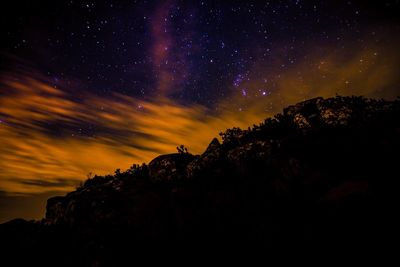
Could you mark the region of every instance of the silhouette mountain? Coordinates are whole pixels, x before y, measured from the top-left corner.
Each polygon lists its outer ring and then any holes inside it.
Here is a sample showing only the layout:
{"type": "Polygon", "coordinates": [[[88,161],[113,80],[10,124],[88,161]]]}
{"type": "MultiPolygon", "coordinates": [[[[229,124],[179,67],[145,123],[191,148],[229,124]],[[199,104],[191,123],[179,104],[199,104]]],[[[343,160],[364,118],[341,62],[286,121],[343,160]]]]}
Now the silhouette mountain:
{"type": "Polygon", "coordinates": [[[222,144],[215,137],[202,155],[191,155],[182,146],[178,153],[158,156],[147,165],[134,165],[124,173],[117,169],[114,175],[92,177],[76,190],[64,196],[50,198],[47,203],[46,216],[43,220],[29,222],[19,219],[0,225],[1,245],[0,250],[7,255],[26,255],[12,260],[35,262],[71,266],[124,266],[127,261],[134,262],[142,250],[156,254],[161,251],[170,252],[196,251],[201,253],[254,249],[264,254],[279,252],[286,254],[295,251],[307,254],[328,251],[375,251],[386,248],[397,226],[394,219],[399,196],[397,189],[400,137],[400,101],[373,100],[360,97],[337,97],[327,99],[315,98],[285,108],[282,113],[246,130],[234,128],[221,133],[222,144]]]}

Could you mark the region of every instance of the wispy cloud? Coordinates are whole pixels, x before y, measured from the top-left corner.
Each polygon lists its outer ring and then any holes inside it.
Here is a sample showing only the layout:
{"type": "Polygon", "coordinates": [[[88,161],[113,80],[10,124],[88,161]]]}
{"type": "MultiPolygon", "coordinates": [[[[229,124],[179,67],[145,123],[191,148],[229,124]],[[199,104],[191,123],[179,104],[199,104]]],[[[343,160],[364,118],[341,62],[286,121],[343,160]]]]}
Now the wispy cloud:
{"type": "Polygon", "coordinates": [[[111,173],[117,168],[125,169],[134,163],[147,162],[159,154],[175,152],[176,145],[185,144],[192,153],[201,153],[206,147],[209,141],[220,132],[233,126],[246,128],[281,110],[285,106],[309,98],[319,96],[329,97],[337,94],[392,98],[398,95],[399,72],[397,68],[399,61],[395,46],[370,46],[365,48],[349,47],[346,51],[327,47],[307,58],[307,63],[296,63],[282,71],[278,71],[265,63],[256,64],[249,74],[249,78],[237,85],[229,84],[232,93],[212,108],[199,105],[184,105],[164,96],[154,96],[150,101],[117,94],[112,97],[101,97],[85,92],[79,101],[68,88],[54,88],[42,77],[33,72],[13,73],[3,73],[0,84],[0,190],[12,194],[22,194],[43,193],[51,191],[68,191],[85,178],[87,173],[105,174],[111,173]],[[93,128],[91,134],[79,133],[79,128],[86,129],[93,128]],[[246,95],[242,95],[242,90],[246,90],[246,95]]]}
{"type": "MultiPolygon", "coordinates": [[[[250,114],[236,116],[214,112],[208,108],[197,105],[185,106],[166,98],[159,98],[152,101],[145,101],[122,95],[116,95],[111,99],[87,94],[83,100],[76,101],[65,91],[51,87],[38,79],[19,77],[10,79],[2,78],[2,93],[0,97],[0,114],[1,118],[0,133],[2,144],[0,148],[0,189],[8,192],[27,193],[47,191],[48,186],[36,186],[41,183],[52,185],[52,190],[70,190],[73,185],[59,183],[60,177],[70,180],[81,181],[89,171],[100,174],[112,173],[115,168],[127,168],[134,163],[147,162],[158,154],[175,152],[177,144],[187,144],[192,152],[199,153],[203,150],[211,138],[232,125],[245,126],[252,119],[250,114]],[[88,125],[96,129],[94,136],[76,133],[79,127],[84,128],[88,125]]],[[[261,113],[255,120],[261,119],[261,113]]]]}

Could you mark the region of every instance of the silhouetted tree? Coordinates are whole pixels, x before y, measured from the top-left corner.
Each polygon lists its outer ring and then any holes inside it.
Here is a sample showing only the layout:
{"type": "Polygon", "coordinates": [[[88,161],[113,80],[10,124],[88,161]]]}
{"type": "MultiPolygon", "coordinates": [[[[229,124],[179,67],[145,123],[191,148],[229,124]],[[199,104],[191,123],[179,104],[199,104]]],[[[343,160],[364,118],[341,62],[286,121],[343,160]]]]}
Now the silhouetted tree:
{"type": "Polygon", "coordinates": [[[178,153],[183,154],[189,153],[187,148],[183,145],[181,145],[177,147],[177,149],[178,153]]]}
{"type": "Polygon", "coordinates": [[[231,129],[228,129],[224,132],[219,133],[225,146],[234,146],[240,144],[240,140],[242,139],[246,132],[246,131],[241,129],[237,127],[235,127],[231,129]]]}

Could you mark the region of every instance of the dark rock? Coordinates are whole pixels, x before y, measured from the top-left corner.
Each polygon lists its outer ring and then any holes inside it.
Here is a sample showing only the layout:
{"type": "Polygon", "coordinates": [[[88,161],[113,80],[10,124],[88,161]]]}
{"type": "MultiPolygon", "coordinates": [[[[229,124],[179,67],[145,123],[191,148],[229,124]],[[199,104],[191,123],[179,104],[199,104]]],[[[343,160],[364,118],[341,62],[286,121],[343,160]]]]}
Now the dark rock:
{"type": "Polygon", "coordinates": [[[249,164],[255,166],[259,165],[264,166],[271,155],[272,151],[272,146],[270,142],[264,141],[254,141],[230,150],[227,153],[227,157],[232,164],[235,170],[239,172],[240,174],[244,175],[248,174],[249,170],[252,170],[252,168],[249,164]]]}
{"type": "Polygon", "coordinates": [[[220,149],[221,145],[218,139],[217,138],[213,138],[213,139],[203,154],[208,154],[213,153],[219,149],[220,149]]]}
{"type": "MultiPolygon", "coordinates": [[[[204,153],[198,157],[188,164],[186,170],[186,174],[188,179],[192,179],[200,176],[204,172],[208,172],[219,164],[223,159],[221,144],[217,138],[214,138],[208,146],[204,153]]],[[[217,169],[214,170],[217,171],[217,169]]]]}
{"type": "Polygon", "coordinates": [[[283,115],[288,116],[294,117],[297,114],[301,114],[306,117],[314,116],[318,114],[322,104],[324,100],[321,96],[316,98],[310,99],[288,107],[283,109],[283,115]]]}
{"type": "Polygon", "coordinates": [[[46,218],[49,222],[58,223],[64,222],[65,208],[65,198],[61,196],[57,196],[51,198],[47,200],[46,213],[46,218]]]}
{"type": "Polygon", "coordinates": [[[180,180],[185,178],[185,169],[188,164],[196,157],[188,153],[175,153],[171,154],[158,156],[149,163],[149,171],[150,179],[155,182],[162,181],[173,181],[180,180]]]}

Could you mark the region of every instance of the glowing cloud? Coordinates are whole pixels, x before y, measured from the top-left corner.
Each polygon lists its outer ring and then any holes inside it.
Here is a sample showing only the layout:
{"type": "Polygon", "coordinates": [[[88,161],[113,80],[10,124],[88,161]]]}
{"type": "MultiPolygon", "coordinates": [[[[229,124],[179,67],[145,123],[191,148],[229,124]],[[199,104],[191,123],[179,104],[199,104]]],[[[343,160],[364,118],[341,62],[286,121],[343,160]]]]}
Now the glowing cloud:
{"type": "Polygon", "coordinates": [[[3,78],[2,91],[0,99],[0,111],[2,122],[0,129],[2,144],[0,151],[0,190],[12,193],[35,193],[58,190],[69,190],[90,172],[101,174],[111,173],[116,168],[127,168],[134,163],[147,162],[158,154],[174,152],[178,144],[188,144],[191,152],[200,153],[205,147],[211,138],[232,125],[245,126],[247,122],[255,119],[244,116],[214,115],[204,106],[184,106],[165,98],[160,98],[153,101],[141,101],[128,96],[116,95],[112,100],[89,95],[82,101],[77,102],[70,100],[67,93],[49,86],[37,79],[19,77],[19,81],[3,78]],[[89,124],[97,129],[97,134],[93,136],[79,135],[76,130],[89,124]],[[48,130],[57,127],[57,133],[48,130]]]}
{"type": "Polygon", "coordinates": [[[232,94],[212,108],[198,105],[183,105],[165,97],[156,97],[150,101],[137,99],[122,95],[115,95],[111,99],[87,94],[79,102],[72,97],[66,87],[62,90],[52,87],[38,75],[31,73],[9,74],[3,73],[0,84],[0,190],[12,194],[43,193],[53,191],[68,191],[85,178],[87,173],[105,174],[111,173],[117,168],[125,169],[134,163],[147,162],[159,154],[175,152],[178,145],[185,144],[191,153],[201,153],[213,137],[230,127],[246,127],[258,123],[266,117],[280,111],[284,106],[313,97],[320,96],[328,97],[337,94],[392,98],[399,95],[398,84],[400,76],[397,69],[399,57],[394,46],[380,47],[352,48],[344,53],[329,47],[309,58],[307,64],[300,63],[278,73],[261,63],[255,66],[250,72],[249,79],[242,82],[239,87],[230,83],[232,94]],[[95,129],[93,134],[79,134],[79,129],[90,127],[95,129]],[[242,94],[241,87],[246,88],[246,98],[242,94]]]}

